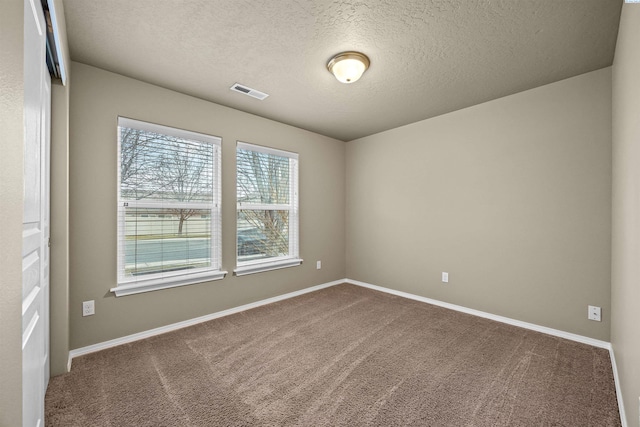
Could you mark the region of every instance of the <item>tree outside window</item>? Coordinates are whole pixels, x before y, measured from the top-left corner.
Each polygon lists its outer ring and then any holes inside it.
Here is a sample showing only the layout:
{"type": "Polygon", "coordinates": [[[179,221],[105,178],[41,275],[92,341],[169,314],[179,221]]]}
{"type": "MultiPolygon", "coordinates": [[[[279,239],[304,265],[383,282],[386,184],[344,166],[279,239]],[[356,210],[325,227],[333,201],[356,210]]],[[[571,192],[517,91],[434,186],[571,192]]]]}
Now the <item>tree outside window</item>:
{"type": "Polygon", "coordinates": [[[120,118],[119,127],[119,282],[126,282],[141,277],[164,277],[187,270],[195,272],[220,269],[219,230],[219,162],[220,140],[216,137],[120,118]]]}
{"type": "Polygon", "coordinates": [[[237,250],[238,264],[284,258],[297,257],[297,157],[289,153],[243,143],[239,143],[237,150],[237,250]]]}

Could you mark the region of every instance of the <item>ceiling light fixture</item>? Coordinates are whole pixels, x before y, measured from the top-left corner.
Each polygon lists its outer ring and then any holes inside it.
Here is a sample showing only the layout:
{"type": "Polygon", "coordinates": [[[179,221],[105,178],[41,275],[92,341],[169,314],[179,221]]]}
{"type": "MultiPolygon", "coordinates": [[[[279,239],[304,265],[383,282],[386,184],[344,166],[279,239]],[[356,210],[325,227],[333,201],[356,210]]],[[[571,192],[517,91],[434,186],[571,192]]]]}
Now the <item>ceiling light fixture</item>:
{"type": "Polygon", "coordinates": [[[348,51],[336,55],[328,62],[327,67],[330,72],[333,73],[338,81],[349,84],[357,81],[368,68],[370,64],[369,58],[365,55],[361,53],[353,51],[348,51]]]}

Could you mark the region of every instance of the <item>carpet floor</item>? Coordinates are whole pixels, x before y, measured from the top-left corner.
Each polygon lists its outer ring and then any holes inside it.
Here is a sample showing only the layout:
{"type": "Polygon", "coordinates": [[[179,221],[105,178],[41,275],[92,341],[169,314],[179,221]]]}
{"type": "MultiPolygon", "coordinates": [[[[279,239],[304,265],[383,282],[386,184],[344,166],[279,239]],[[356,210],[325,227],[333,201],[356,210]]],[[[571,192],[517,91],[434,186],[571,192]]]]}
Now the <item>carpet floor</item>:
{"type": "Polygon", "coordinates": [[[51,379],[46,396],[46,426],[488,426],[620,426],[612,368],[607,350],[351,285],[343,284],[140,341],[75,358],[71,372],[51,379]]]}

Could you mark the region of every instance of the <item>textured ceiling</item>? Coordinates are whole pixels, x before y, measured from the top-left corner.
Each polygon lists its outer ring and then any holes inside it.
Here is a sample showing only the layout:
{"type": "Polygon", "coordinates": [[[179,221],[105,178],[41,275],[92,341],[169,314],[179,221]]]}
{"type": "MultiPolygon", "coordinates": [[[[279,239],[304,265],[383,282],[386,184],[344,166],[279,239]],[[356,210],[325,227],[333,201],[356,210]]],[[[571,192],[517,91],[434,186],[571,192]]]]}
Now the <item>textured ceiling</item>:
{"type": "Polygon", "coordinates": [[[227,106],[347,141],[612,65],[622,0],[369,0],[365,1],[293,0],[64,0],[71,59],[227,106]],[[355,49],[368,55],[372,64],[360,81],[349,85],[339,83],[326,69],[326,63],[336,53],[355,49]],[[228,90],[235,81],[271,95],[262,102],[228,90]]]}

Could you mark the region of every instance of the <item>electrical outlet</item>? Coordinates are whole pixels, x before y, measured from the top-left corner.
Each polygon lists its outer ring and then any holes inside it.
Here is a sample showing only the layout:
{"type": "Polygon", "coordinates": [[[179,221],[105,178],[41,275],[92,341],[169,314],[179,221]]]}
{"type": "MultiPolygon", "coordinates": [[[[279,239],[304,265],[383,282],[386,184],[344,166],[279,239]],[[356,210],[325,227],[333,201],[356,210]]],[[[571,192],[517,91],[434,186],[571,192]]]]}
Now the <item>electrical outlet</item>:
{"type": "Polygon", "coordinates": [[[83,309],[82,313],[83,317],[93,315],[95,314],[95,302],[96,301],[93,300],[89,301],[84,301],[83,304],[83,309]]]}
{"type": "Polygon", "coordinates": [[[593,306],[588,306],[588,319],[591,320],[597,321],[601,321],[601,307],[593,306]]]}
{"type": "Polygon", "coordinates": [[[318,270],[321,269],[321,261],[319,260],[317,261],[317,265],[316,267],[318,270]]]}
{"type": "Polygon", "coordinates": [[[442,282],[447,283],[448,283],[449,279],[449,275],[448,272],[442,272],[442,282]]]}

